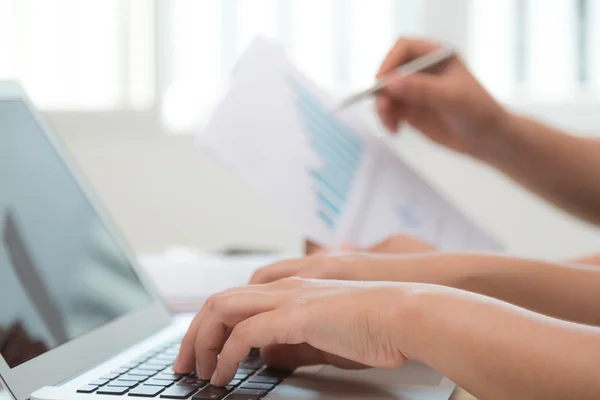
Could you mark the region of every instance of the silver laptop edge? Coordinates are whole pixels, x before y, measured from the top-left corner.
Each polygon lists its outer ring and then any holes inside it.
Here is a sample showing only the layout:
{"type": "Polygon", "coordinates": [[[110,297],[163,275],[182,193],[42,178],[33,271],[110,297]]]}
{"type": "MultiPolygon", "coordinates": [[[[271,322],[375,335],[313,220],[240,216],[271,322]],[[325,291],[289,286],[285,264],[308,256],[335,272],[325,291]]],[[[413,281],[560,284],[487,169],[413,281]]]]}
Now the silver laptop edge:
{"type": "MultiPolygon", "coordinates": [[[[15,399],[22,400],[29,398],[31,393],[42,386],[54,385],[108,359],[166,327],[171,323],[172,315],[167,305],[158,294],[154,285],[141,268],[134,268],[144,288],[148,291],[152,301],[146,306],[70,341],[52,350],[14,368],[10,369],[4,359],[0,356],[0,376],[15,399]]],[[[136,260],[116,226],[108,216],[71,158],[49,124],[40,116],[20,85],[14,82],[0,81],[0,102],[15,101],[23,102],[53,148],[60,156],[75,180],[102,221],[116,244],[132,266],[137,266],[136,260]]]]}

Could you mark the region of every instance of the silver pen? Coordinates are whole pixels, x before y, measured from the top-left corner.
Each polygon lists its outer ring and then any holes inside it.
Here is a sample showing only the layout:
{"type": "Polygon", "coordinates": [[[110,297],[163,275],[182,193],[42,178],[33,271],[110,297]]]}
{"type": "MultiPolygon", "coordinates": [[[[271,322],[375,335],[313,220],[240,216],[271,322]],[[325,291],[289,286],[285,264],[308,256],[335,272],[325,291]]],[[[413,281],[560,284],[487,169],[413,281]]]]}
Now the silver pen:
{"type": "MultiPolygon", "coordinates": [[[[398,67],[394,70],[401,76],[406,76],[420,72],[424,72],[430,69],[438,66],[442,63],[451,58],[456,54],[452,48],[448,47],[443,47],[439,49],[409,62],[398,67]]],[[[387,78],[384,76],[377,81],[374,86],[350,96],[338,104],[333,112],[339,111],[379,92],[389,83],[391,78],[387,78]]]]}

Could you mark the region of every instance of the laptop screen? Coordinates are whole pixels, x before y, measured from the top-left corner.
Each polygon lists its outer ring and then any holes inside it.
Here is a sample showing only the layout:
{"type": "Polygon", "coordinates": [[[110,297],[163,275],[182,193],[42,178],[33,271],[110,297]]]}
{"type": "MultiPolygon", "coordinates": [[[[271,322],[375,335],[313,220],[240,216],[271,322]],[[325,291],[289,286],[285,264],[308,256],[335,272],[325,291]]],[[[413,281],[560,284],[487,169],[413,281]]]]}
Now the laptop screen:
{"type": "Polygon", "coordinates": [[[65,164],[23,101],[0,101],[0,353],[8,365],[12,368],[151,302],[151,297],[139,280],[127,257],[121,250],[65,164]]]}

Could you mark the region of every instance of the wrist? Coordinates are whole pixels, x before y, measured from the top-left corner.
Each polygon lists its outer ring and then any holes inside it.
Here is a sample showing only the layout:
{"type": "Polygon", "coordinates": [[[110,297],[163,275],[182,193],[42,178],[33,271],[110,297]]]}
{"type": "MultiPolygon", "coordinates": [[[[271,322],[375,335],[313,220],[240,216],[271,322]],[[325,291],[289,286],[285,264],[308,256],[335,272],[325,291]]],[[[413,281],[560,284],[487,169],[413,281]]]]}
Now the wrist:
{"type": "Polygon", "coordinates": [[[394,281],[421,283],[435,285],[441,285],[449,287],[460,287],[464,282],[469,280],[474,271],[478,270],[477,265],[485,262],[480,258],[487,257],[473,254],[457,253],[440,253],[442,252],[416,256],[409,256],[390,261],[386,269],[394,281]]]}
{"type": "Polygon", "coordinates": [[[486,127],[486,131],[474,135],[468,148],[467,154],[480,161],[494,166],[502,162],[511,156],[519,145],[518,141],[526,134],[526,125],[522,116],[507,111],[503,111],[502,115],[486,127]]]}
{"type": "Polygon", "coordinates": [[[391,320],[393,325],[390,332],[396,332],[394,339],[394,345],[396,350],[400,353],[408,360],[426,363],[426,355],[424,349],[427,345],[428,339],[423,339],[429,336],[427,329],[431,329],[431,320],[436,318],[437,310],[444,305],[439,302],[445,292],[454,290],[443,286],[424,284],[400,284],[402,287],[402,293],[399,307],[395,308],[395,314],[391,320]]]}

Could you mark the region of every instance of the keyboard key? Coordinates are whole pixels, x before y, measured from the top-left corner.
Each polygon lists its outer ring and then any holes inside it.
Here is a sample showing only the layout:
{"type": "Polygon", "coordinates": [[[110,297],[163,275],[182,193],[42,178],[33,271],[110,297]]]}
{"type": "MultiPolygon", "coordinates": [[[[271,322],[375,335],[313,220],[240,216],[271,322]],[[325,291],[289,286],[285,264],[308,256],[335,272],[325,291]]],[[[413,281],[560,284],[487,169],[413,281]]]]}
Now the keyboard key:
{"type": "Polygon", "coordinates": [[[83,387],[82,387],[77,390],[77,393],[88,393],[86,394],[93,393],[98,387],[99,386],[92,385],[87,385],[83,387]]]}
{"type": "Polygon", "coordinates": [[[157,396],[160,392],[164,390],[164,388],[163,387],[155,386],[149,386],[144,384],[137,387],[131,390],[128,394],[129,396],[142,397],[153,397],[157,396]]]}
{"type": "Polygon", "coordinates": [[[94,381],[89,383],[88,385],[99,386],[106,385],[104,384],[108,383],[108,379],[98,379],[94,381]]]}
{"type": "Polygon", "coordinates": [[[282,379],[287,377],[290,376],[290,372],[288,371],[272,369],[273,368],[267,368],[259,373],[258,375],[263,376],[269,376],[273,377],[282,378],[282,379]]]}
{"type": "Polygon", "coordinates": [[[244,374],[249,375],[255,372],[255,370],[249,369],[240,368],[239,370],[238,368],[237,374],[244,374]]]}
{"type": "Polygon", "coordinates": [[[131,368],[126,368],[123,367],[116,369],[112,371],[111,370],[111,374],[122,374],[127,373],[130,369],[131,368]]]}
{"type": "Polygon", "coordinates": [[[236,386],[240,384],[243,381],[239,379],[235,379],[233,380],[228,384],[231,386],[236,386]]]}
{"type": "Polygon", "coordinates": [[[136,368],[128,372],[129,375],[142,376],[149,377],[156,374],[156,372],[144,370],[141,370],[136,368]]]}
{"type": "Polygon", "coordinates": [[[235,390],[234,394],[247,396],[251,396],[262,397],[266,395],[267,391],[266,390],[258,389],[239,389],[235,390]]]}
{"type": "Polygon", "coordinates": [[[228,400],[258,400],[261,398],[256,396],[239,395],[233,394],[226,399],[228,400]]]}
{"type": "Polygon", "coordinates": [[[147,364],[160,364],[166,366],[164,367],[168,367],[174,364],[175,360],[174,358],[172,359],[165,359],[159,358],[161,359],[153,359],[148,361],[147,364]]]}
{"type": "Polygon", "coordinates": [[[190,383],[208,383],[208,381],[202,380],[194,376],[189,376],[185,378],[184,377],[183,382],[190,383]]]}
{"type": "Polygon", "coordinates": [[[101,388],[97,390],[96,394],[115,395],[122,395],[126,393],[129,389],[124,387],[115,387],[107,386],[101,388]]]}
{"type": "Polygon", "coordinates": [[[277,384],[281,382],[283,380],[280,378],[273,377],[267,376],[257,376],[251,377],[249,381],[252,382],[262,383],[277,384]]]}
{"type": "Polygon", "coordinates": [[[150,365],[146,364],[142,364],[136,368],[136,370],[145,371],[156,373],[164,369],[166,367],[162,366],[150,365]]]}
{"type": "Polygon", "coordinates": [[[184,386],[193,387],[198,389],[203,387],[207,385],[208,383],[208,381],[196,380],[193,382],[182,382],[175,384],[178,386],[184,386]]]}
{"type": "Polygon", "coordinates": [[[121,368],[126,369],[131,369],[136,367],[141,363],[132,362],[128,362],[130,363],[123,364],[121,367],[121,368]]]}
{"type": "Polygon", "coordinates": [[[173,362],[176,358],[176,356],[166,355],[160,355],[153,358],[152,361],[157,361],[155,360],[162,361],[169,361],[173,362]]]}
{"type": "Polygon", "coordinates": [[[263,364],[262,360],[254,358],[248,358],[240,364],[240,368],[257,369],[263,366],[263,364]]]}
{"type": "Polygon", "coordinates": [[[115,381],[110,381],[106,386],[117,387],[121,387],[132,388],[139,384],[138,383],[133,381],[129,381],[113,380],[115,381]]]}
{"type": "Polygon", "coordinates": [[[167,372],[163,372],[156,375],[155,374],[154,379],[165,380],[175,381],[179,381],[183,376],[178,374],[167,372]]]}
{"type": "Polygon", "coordinates": [[[210,385],[199,391],[196,395],[193,396],[192,400],[219,400],[226,396],[231,390],[231,387],[227,387],[223,388],[210,385]]]}
{"type": "Polygon", "coordinates": [[[197,388],[200,386],[204,386],[207,384],[200,383],[203,381],[190,382],[186,382],[180,381],[180,382],[176,384],[176,386],[193,388],[197,388]]]}
{"type": "Polygon", "coordinates": [[[100,379],[112,380],[118,377],[121,374],[114,373],[111,373],[103,375],[100,379]]]}
{"type": "Polygon", "coordinates": [[[173,385],[174,382],[172,381],[164,380],[160,380],[152,378],[150,378],[150,379],[144,382],[144,385],[156,386],[167,387],[173,385]]]}
{"type": "Polygon", "coordinates": [[[147,379],[147,377],[143,376],[126,374],[119,377],[118,380],[124,381],[128,381],[141,382],[147,379]]]}
{"type": "Polygon", "coordinates": [[[160,396],[161,398],[176,399],[185,399],[192,395],[198,390],[196,387],[182,386],[171,386],[163,392],[160,396]]]}
{"type": "Polygon", "coordinates": [[[248,358],[259,358],[260,356],[260,348],[252,348],[250,352],[248,358]]]}
{"type": "Polygon", "coordinates": [[[163,360],[158,360],[152,359],[143,364],[142,364],[137,368],[147,369],[144,367],[149,367],[159,369],[163,369],[168,366],[172,365],[172,362],[163,360]]]}
{"type": "Polygon", "coordinates": [[[239,373],[234,376],[234,379],[242,380],[246,379],[249,375],[250,374],[239,374],[239,373]]]}
{"type": "Polygon", "coordinates": [[[267,390],[267,391],[271,390],[276,386],[273,384],[264,383],[250,382],[246,382],[241,385],[241,388],[250,389],[258,389],[267,390]]]}

